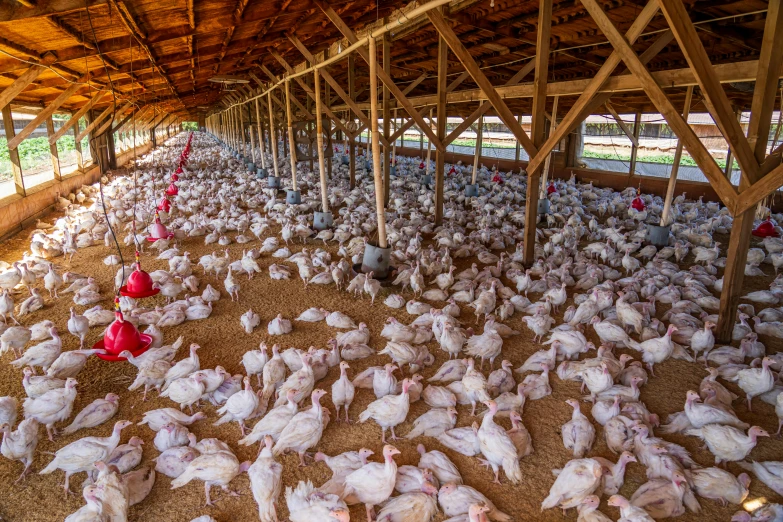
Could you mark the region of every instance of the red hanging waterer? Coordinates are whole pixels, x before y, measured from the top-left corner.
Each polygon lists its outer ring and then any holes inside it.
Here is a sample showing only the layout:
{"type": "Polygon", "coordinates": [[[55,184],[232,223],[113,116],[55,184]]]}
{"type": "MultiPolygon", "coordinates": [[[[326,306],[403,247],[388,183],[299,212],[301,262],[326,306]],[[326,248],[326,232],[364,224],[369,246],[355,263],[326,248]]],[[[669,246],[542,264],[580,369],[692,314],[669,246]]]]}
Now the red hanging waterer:
{"type": "Polygon", "coordinates": [[[120,288],[120,295],[127,296],[136,299],[154,296],[160,292],[158,288],[153,288],[153,281],[149,274],[141,268],[140,259],[140,253],[136,251],[135,256],[136,260],[135,265],[135,269],[128,278],[126,285],[120,288]]]}
{"type": "Polygon", "coordinates": [[[93,347],[95,349],[102,349],[107,352],[104,354],[97,354],[98,357],[107,361],[123,361],[127,359],[118,355],[127,349],[135,357],[137,357],[145,352],[150,348],[152,341],[152,337],[146,334],[140,334],[134,325],[130,321],[125,321],[119,306],[119,298],[115,298],[115,321],[110,324],[107,329],[103,339],[97,342],[93,347]]]}
{"type": "Polygon", "coordinates": [[[166,194],[170,196],[176,196],[178,193],[178,187],[172,182],[166,190],[166,194]]]}

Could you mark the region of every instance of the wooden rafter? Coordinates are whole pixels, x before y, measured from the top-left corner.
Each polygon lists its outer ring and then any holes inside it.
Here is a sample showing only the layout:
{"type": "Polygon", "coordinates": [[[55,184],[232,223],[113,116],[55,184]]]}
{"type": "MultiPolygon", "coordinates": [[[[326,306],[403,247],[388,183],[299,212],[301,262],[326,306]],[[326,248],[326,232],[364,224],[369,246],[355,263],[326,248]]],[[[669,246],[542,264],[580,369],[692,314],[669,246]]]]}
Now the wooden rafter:
{"type": "MultiPolygon", "coordinates": [[[[587,8],[593,18],[632,73],[639,81],[652,102],[663,116],[674,132],[683,142],[691,156],[711,183],[722,202],[732,210],[736,207],[737,191],[725,177],[712,156],[687,122],[676,109],[658,84],[633,50],[595,0],[582,0],[583,5],[587,8]]],[[[658,0],[651,0],[652,4],[658,0]]]]}
{"type": "MultiPolygon", "coordinates": [[[[428,124],[424,120],[408,99],[396,85],[388,74],[382,69],[378,69],[377,72],[379,78],[397,100],[425,133],[428,137],[430,141],[438,150],[445,151],[445,148],[428,124]]],[[[313,0],[339,30],[352,44],[359,41],[353,31],[347,26],[336,12],[327,4],[322,0],[313,0]]],[[[357,51],[362,58],[369,64],[369,55],[367,49],[359,48],[357,51]]]]}
{"type": "Polygon", "coordinates": [[[738,121],[724,90],[714,73],[708,56],[685,7],[682,0],[659,0],[661,10],[666,18],[673,33],[700,86],[704,99],[704,103],[724,137],[729,144],[741,167],[745,171],[754,173],[758,170],[759,164],[738,121]]]}
{"type": "Polygon", "coordinates": [[[499,117],[519,141],[531,157],[536,154],[537,149],[505,103],[471,56],[468,51],[440,13],[436,11],[428,11],[427,15],[437,30],[480,88],[497,112],[499,117]]]}

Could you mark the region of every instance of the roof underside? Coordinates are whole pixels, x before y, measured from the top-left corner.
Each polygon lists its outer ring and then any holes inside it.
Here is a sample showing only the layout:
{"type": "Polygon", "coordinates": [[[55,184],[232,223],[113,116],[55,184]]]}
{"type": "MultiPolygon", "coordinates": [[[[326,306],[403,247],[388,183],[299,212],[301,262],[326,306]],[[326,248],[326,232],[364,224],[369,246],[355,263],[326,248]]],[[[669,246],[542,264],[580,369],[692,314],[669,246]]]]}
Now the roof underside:
{"type": "MultiPolygon", "coordinates": [[[[171,111],[181,110],[191,116],[215,108],[228,93],[224,85],[208,81],[212,76],[229,74],[249,79],[252,90],[260,87],[252,75],[264,82],[271,80],[266,70],[279,78],[286,72],[276,54],[295,67],[305,60],[288,35],[295,35],[312,54],[318,54],[343,37],[313,0],[107,0],[38,0],[33,8],[8,0],[0,4],[0,91],[9,85],[33,63],[55,58],[45,54],[52,50],[57,60],[15,99],[16,106],[42,107],[59,96],[74,81],[83,81],[89,71],[89,85],[85,83],[60,108],[74,111],[95,96],[96,89],[114,90],[122,103],[132,101],[138,106],[154,103],[171,111]]],[[[455,0],[447,17],[455,31],[495,86],[501,86],[534,57],[539,0],[494,0],[455,0]]],[[[758,59],[767,7],[766,1],[684,0],[713,65],[758,59]]],[[[579,1],[556,1],[553,8],[549,83],[592,78],[613,50],[579,1]]],[[[401,88],[428,74],[410,93],[411,97],[433,94],[436,89],[438,34],[425,18],[391,34],[390,75],[401,88]]],[[[329,0],[329,4],[354,32],[382,19],[410,2],[401,0],[329,0]]],[[[621,31],[625,31],[645,4],[643,0],[602,0],[601,5],[621,31]]],[[[651,71],[687,68],[687,62],[674,39],[647,64],[651,71]]],[[[619,112],[657,111],[641,90],[614,95],[612,103],[619,112]]],[[[669,28],[659,13],[633,47],[640,54],[669,28]]],[[[724,88],[737,109],[749,109],[752,87],[728,84],[724,88]]],[[[360,59],[356,60],[357,101],[367,102],[368,66],[360,59]]],[[[341,85],[347,85],[348,60],[341,60],[328,68],[341,85]]],[[[530,113],[530,98],[508,99],[514,112],[530,113]]],[[[450,104],[449,115],[470,114],[476,104],[450,104]]],[[[449,53],[450,81],[461,75],[465,68],[449,53]]],[[[667,90],[675,106],[682,106],[685,88],[667,90]]],[[[469,77],[456,90],[478,89],[469,77]]],[[[575,96],[560,99],[560,111],[568,108],[575,96]]],[[[692,111],[705,110],[697,94],[692,111]]],[[[294,83],[294,93],[302,102],[307,98],[294,83]]],[[[532,71],[521,82],[533,82],[532,71]]],[[[628,74],[621,65],[614,74],[628,74]]],[[[105,105],[112,99],[108,96],[96,106],[105,105]]]]}

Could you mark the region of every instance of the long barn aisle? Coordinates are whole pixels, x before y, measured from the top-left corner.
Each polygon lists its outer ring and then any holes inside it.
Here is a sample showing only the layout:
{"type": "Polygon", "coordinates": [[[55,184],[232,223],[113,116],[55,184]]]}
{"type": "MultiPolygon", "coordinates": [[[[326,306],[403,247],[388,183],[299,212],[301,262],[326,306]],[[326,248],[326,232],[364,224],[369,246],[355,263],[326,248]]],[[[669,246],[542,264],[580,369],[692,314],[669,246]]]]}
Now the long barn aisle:
{"type": "MultiPolygon", "coordinates": [[[[654,514],[684,521],[731,520],[734,512],[780,508],[783,481],[749,464],[782,460],[783,443],[775,434],[783,414],[781,285],[776,278],[783,241],[753,239],[741,313],[731,347],[711,343],[731,217],[720,205],[676,198],[670,247],[644,245],[645,223],[660,221],[661,198],[622,192],[556,179],[549,194],[551,213],[539,219],[537,262],[527,270],[521,264],[526,176],[512,173],[479,172],[479,197],[464,197],[469,167],[446,165],[444,226],[433,226],[434,191],[423,183],[418,158],[398,157],[385,224],[394,272],[385,282],[354,273],[367,243],[378,239],[373,173],[357,169],[357,188],[349,189],[348,167],[335,159],[327,190],[335,227],[322,232],[313,231],[313,211],[321,210],[320,177],[300,161],[297,176],[302,204],[286,204],[284,191],[273,190],[208,133],[180,133],[130,167],[103,177],[104,212],[97,184],[60,199],[59,211],[0,244],[4,315],[0,375],[0,416],[7,425],[0,462],[0,515],[3,520],[67,520],[204,521],[254,520],[275,501],[278,520],[323,522],[367,519],[367,502],[381,521],[580,520],[617,520],[627,500],[654,514]],[[119,299],[124,319],[153,337],[153,347],[133,363],[80,354],[79,319],[87,318],[83,349],[103,340],[105,327],[114,319],[115,284],[132,273],[134,218],[142,266],[162,291],[153,297],[119,299]],[[174,237],[148,242],[161,200],[162,223],[174,237]],[[350,379],[356,385],[348,422],[332,401],[350,394],[350,379]],[[31,472],[16,484],[24,467],[20,445],[30,447],[31,472]],[[210,480],[212,506],[205,506],[205,481],[210,480]],[[66,470],[72,472],[69,497],[63,491],[66,470]],[[324,409],[311,408],[311,389],[324,409]],[[59,433],[49,441],[45,423],[59,433]],[[275,455],[264,449],[266,433],[275,455]]],[[[288,158],[278,159],[284,188],[292,185],[288,158]]]]}

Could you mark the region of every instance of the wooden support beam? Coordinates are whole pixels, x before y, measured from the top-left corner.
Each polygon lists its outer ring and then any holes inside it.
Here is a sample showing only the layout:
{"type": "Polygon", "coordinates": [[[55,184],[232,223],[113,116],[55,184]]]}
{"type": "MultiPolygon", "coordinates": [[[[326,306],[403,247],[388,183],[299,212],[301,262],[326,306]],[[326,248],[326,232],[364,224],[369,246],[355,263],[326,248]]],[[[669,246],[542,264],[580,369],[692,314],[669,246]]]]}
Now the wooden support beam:
{"type": "Polygon", "coordinates": [[[270,144],[272,149],[273,167],[275,177],[279,177],[278,166],[278,144],[275,132],[275,123],[271,89],[268,93],[268,104],[269,122],[270,144]]]}
{"type": "MultiPolygon", "coordinates": [[[[356,143],[355,136],[349,136],[349,187],[352,191],[355,187],[356,149],[356,143]]],[[[348,77],[348,92],[349,98],[354,102],[356,98],[355,85],[355,56],[352,52],[348,57],[348,69],[347,73],[348,77]]],[[[348,111],[350,123],[353,124],[356,113],[351,108],[348,111]]]]}
{"type": "Polygon", "coordinates": [[[625,134],[629,139],[634,147],[638,147],[638,140],[633,130],[629,128],[627,124],[623,120],[611,104],[607,101],[604,105],[607,110],[625,134]]]}
{"type": "Polygon", "coordinates": [[[369,41],[369,51],[365,58],[369,58],[370,76],[370,96],[371,110],[370,114],[371,128],[371,135],[372,157],[376,206],[376,210],[378,229],[378,246],[381,248],[387,248],[385,213],[383,197],[382,177],[380,161],[380,146],[378,138],[379,134],[378,123],[377,80],[379,75],[377,65],[377,54],[375,40],[371,38],[369,41]]]}
{"type": "Polygon", "coordinates": [[[710,182],[723,203],[732,211],[737,203],[737,191],[724,176],[720,168],[688,123],[674,107],[662,89],[641,62],[636,54],[595,0],[582,0],[583,4],[590,13],[592,17],[631,71],[641,84],[651,101],[666,120],[679,139],[683,140],[684,145],[710,182]]]}
{"type": "MultiPolygon", "coordinates": [[[[456,139],[478,119],[485,114],[492,108],[492,104],[487,101],[483,101],[475,111],[461,122],[446,138],[444,143],[448,145],[456,139]]],[[[531,60],[526,64],[510,79],[503,86],[510,86],[518,84],[521,80],[535,68],[535,60],[531,60]]]]}
{"type": "Polygon", "coordinates": [[[23,73],[9,86],[4,89],[0,94],[0,110],[6,106],[19,94],[28,86],[37,79],[40,74],[47,69],[44,67],[35,65],[30,67],[23,73]]]}
{"type": "MultiPolygon", "coordinates": [[[[384,199],[384,205],[386,208],[389,204],[391,191],[390,188],[390,176],[391,148],[388,140],[391,134],[390,119],[391,121],[390,92],[388,87],[384,86],[382,93],[382,100],[383,136],[384,140],[383,157],[384,199]]],[[[390,33],[386,32],[382,37],[382,66],[385,74],[390,75],[391,69],[391,46],[390,33]]],[[[388,23],[388,19],[384,19],[384,23],[388,23]]]]}
{"type": "Polygon", "coordinates": [[[93,119],[87,127],[82,131],[81,131],[77,137],[77,140],[80,141],[91,131],[115,110],[115,106],[112,104],[105,109],[97,118],[93,119]]]}
{"type": "Polygon", "coordinates": [[[728,98],[712,68],[710,61],[682,0],[659,0],[661,10],[666,18],[682,51],[698,82],[704,97],[703,101],[734,153],[742,170],[755,173],[758,169],[759,165],[732,108],[728,98]]]}
{"type": "MultiPolygon", "coordinates": [[[[396,85],[390,76],[381,69],[377,69],[377,73],[379,78],[410,116],[415,119],[417,124],[426,134],[435,147],[439,150],[445,151],[445,148],[433,131],[420,116],[418,112],[408,99],[396,85]]],[[[322,0],[313,0],[316,4],[348,40],[352,44],[356,43],[358,40],[354,32],[347,26],[336,12],[327,4],[322,0]]],[[[356,51],[369,64],[368,49],[360,48],[356,51]]]]}
{"type": "MultiPolygon", "coordinates": [[[[335,93],[350,107],[352,111],[365,125],[369,126],[369,120],[346,92],[341,87],[338,83],[324,67],[319,72],[330,86],[334,89],[335,93]]],[[[310,63],[315,63],[315,58],[296,36],[289,34],[288,38],[310,63]]]]}
{"type": "MultiPolygon", "coordinates": [[[[536,41],[535,73],[533,85],[532,124],[531,123],[532,149],[525,148],[530,158],[534,157],[537,150],[544,144],[546,128],[546,105],[547,83],[552,11],[552,0],[540,0],[539,7],[538,27],[536,41]]],[[[523,247],[523,261],[526,266],[531,266],[535,260],[535,251],[536,231],[538,216],[538,201],[541,170],[528,164],[525,210],[525,223],[523,247]]]]}
{"type": "Polygon", "coordinates": [[[113,94],[107,91],[103,91],[95,94],[91,100],[87,102],[72,116],[70,120],[63,125],[58,131],[51,136],[49,136],[49,145],[54,144],[58,140],[72,127],[77,124],[80,118],[96,104],[102,102],[107,97],[111,96],[113,94]]]}
{"type": "Polygon", "coordinates": [[[633,138],[632,142],[636,144],[632,146],[631,155],[629,169],[629,175],[632,176],[635,174],[637,161],[638,151],[638,139],[640,134],[641,124],[641,112],[636,112],[635,116],[633,132],[633,138]]]}
{"type": "MultiPolygon", "coordinates": [[[[671,205],[673,200],[675,187],[682,155],[683,146],[682,141],[678,139],[676,147],[665,198],[664,199],[664,206],[661,217],[660,226],[666,226],[670,224],[671,205]]],[[[685,99],[683,111],[683,117],[687,122],[691,106],[694,86],[688,86],[685,99]]]]}
{"type": "Polygon", "coordinates": [[[426,73],[423,73],[407,86],[402,92],[406,96],[416,87],[424,80],[428,77],[428,73],[424,72],[426,73]]]}
{"type": "Polygon", "coordinates": [[[290,158],[292,178],[292,188],[295,192],[297,189],[297,180],[296,176],[297,172],[297,160],[296,155],[297,147],[293,127],[293,119],[290,101],[292,97],[290,93],[290,81],[286,79],[284,83],[285,88],[286,110],[289,143],[290,149],[290,158]]]}
{"type": "Polygon", "coordinates": [[[315,107],[316,117],[316,132],[317,150],[321,188],[321,194],[322,212],[329,212],[328,190],[325,165],[323,131],[321,111],[322,107],[320,77],[319,71],[316,69],[314,72],[315,107]]]}
{"type": "MultiPolygon", "coordinates": [[[[438,38],[437,61],[437,96],[438,100],[437,107],[437,133],[438,137],[442,142],[446,137],[446,124],[447,120],[446,109],[447,82],[448,64],[448,55],[449,47],[442,35],[438,38]]],[[[437,150],[436,155],[435,192],[435,214],[434,218],[435,226],[441,226],[443,221],[444,188],[445,180],[444,172],[445,170],[445,151],[437,150]]],[[[439,10],[438,15],[442,16],[442,10],[445,8],[436,8],[439,10]]]]}
{"type": "Polygon", "coordinates": [[[497,112],[499,117],[519,141],[532,158],[536,153],[537,149],[526,133],[519,124],[513,114],[476,63],[468,51],[443,17],[439,12],[433,10],[426,13],[426,14],[437,30],[480,88],[497,112]]]}
{"type": "MultiPolygon", "coordinates": [[[[15,187],[16,194],[26,197],[26,192],[24,184],[19,154],[17,148],[9,148],[9,153],[15,187]]],[[[11,109],[10,105],[5,105],[2,109],[3,122],[6,139],[11,140],[15,136],[15,132],[11,109]]]]}
{"type": "MultiPolygon", "coordinates": [[[[541,147],[539,154],[530,156],[528,171],[535,171],[544,163],[546,158],[560,140],[581,122],[584,118],[586,110],[603,85],[621,62],[621,55],[616,49],[606,59],[596,75],[584,85],[579,96],[558,126],[557,130],[551,134],[541,147]]],[[[658,11],[657,0],[649,0],[625,34],[625,40],[632,45],[641,34],[658,11]]]]}
{"type": "MultiPolygon", "coordinates": [[[[53,144],[49,145],[50,154],[50,158],[52,163],[54,178],[57,182],[61,180],[61,174],[58,151],[56,142],[53,144]]],[[[54,133],[54,125],[53,120],[50,115],[46,120],[47,135],[51,137],[54,133]]]]}
{"type": "Polygon", "coordinates": [[[81,83],[87,80],[89,75],[85,75],[76,83],[72,84],[65,90],[54,100],[47,105],[43,110],[39,112],[33,120],[13,138],[8,140],[8,149],[16,149],[22,141],[26,138],[51,115],[69,98],[80,88],[82,87],[81,83]]]}

